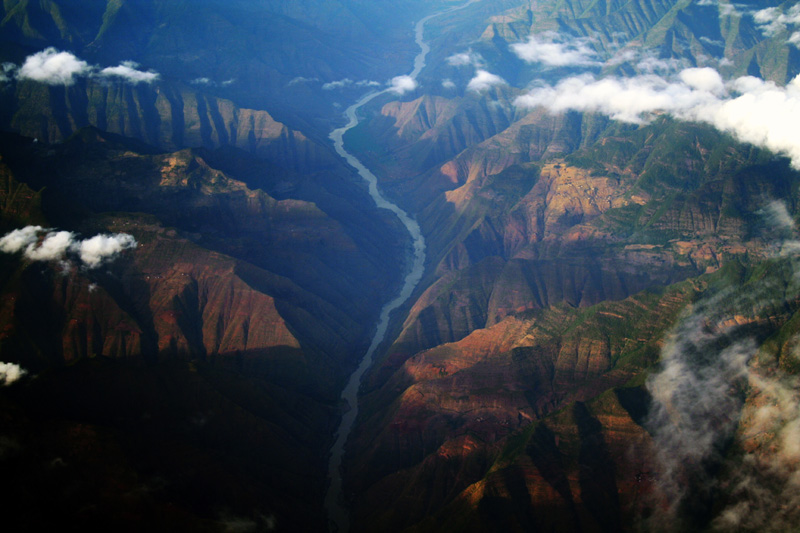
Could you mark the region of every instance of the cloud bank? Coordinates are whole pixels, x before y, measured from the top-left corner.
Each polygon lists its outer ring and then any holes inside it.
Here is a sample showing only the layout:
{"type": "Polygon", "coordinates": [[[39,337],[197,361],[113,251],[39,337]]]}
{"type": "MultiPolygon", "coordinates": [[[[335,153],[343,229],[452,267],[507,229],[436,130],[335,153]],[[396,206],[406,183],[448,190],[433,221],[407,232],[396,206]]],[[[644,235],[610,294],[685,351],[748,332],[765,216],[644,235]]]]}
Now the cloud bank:
{"type": "Polygon", "coordinates": [[[590,75],[570,77],[553,86],[538,87],[515,99],[515,106],[526,108],[541,106],[554,112],[575,111],[601,113],[620,121],[639,124],[646,123],[657,114],[665,113],[679,120],[702,122],[733,135],[738,139],[789,157],[794,168],[800,169],[800,138],[796,126],[800,121],[800,75],[784,87],[750,76],[743,76],[726,84],[714,69],[705,67],[685,69],[675,78],[669,79],[654,75],[645,75],[628,78],[612,78],[596,79],[590,75]]]}
{"type": "Polygon", "coordinates": [[[123,61],[120,65],[103,68],[91,65],[85,61],[80,59],[70,52],[60,51],[53,47],[49,47],[26,58],[21,67],[17,68],[15,64],[7,63],[3,64],[3,71],[0,75],[0,81],[10,81],[11,79],[30,80],[51,85],[73,85],[78,77],[93,77],[103,79],[119,79],[131,84],[146,83],[152,83],[159,78],[159,74],[152,71],[141,71],[137,63],[130,61],[123,61]]]}
{"type": "Polygon", "coordinates": [[[5,386],[9,385],[18,380],[28,372],[21,368],[18,364],[10,363],[0,362],[0,385],[5,386]]]}
{"type": "Polygon", "coordinates": [[[0,251],[7,253],[22,253],[24,257],[32,261],[66,261],[70,255],[76,256],[84,266],[90,269],[96,268],[107,262],[112,260],[124,250],[135,248],[137,243],[133,236],[124,233],[110,234],[100,234],[84,240],[78,239],[73,232],[65,231],[54,231],[37,226],[29,226],[10,232],[0,239],[0,251]]]}
{"type": "Polygon", "coordinates": [[[535,35],[531,35],[527,42],[511,44],[510,49],[521,59],[529,63],[538,63],[554,67],[573,66],[595,66],[600,64],[597,60],[596,52],[587,46],[587,39],[572,39],[568,42],[558,42],[560,37],[556,34],[549,34],[550,40],[545,40],[535,35]]]}

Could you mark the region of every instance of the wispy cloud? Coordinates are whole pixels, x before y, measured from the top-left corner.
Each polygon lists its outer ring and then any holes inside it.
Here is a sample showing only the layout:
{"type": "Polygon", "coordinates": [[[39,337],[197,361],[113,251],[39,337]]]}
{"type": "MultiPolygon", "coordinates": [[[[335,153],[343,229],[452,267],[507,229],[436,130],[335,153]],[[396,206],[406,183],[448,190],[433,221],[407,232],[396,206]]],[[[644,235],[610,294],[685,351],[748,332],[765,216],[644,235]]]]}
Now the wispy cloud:
{"type": "Polygon", "coordinates": [[[16,71],[18,70],[18,66],[13,63],[9,62],[4,62],[0,67],[0,83],[10,81],[16,77],[16,71]]]}
{"type": "Polygon", "coordinates": [[[494,86],[507,84],[505,80],[499,76],[482,69],[478,69],[475,74],[475,75],[469,82],[467,86],[467,90],[475,92],[482,92],[494,86]]]}
{"type": "Polygon", "coordinates": [[[114,77],[122,79],[132,84],[145,83],[151,83],[159,78],[159,74],[152,71],[145,71],[139,70],[139,64],[132,61],[123,61],[119,66],[103,68],[100,72],[100,77],[114,77]]]}
{"type": "Polygon", "coordinates": [[[111,260],[124,250],[135,248],[137,243],[133,236],[124,233],[110,234],[100,234],[87,239],[80,240],[73,232],[65,231],[54,231],[37,226],[28,226],[10,232],[0,239],[0,251],[7,253],[21,253],[28,259],[34,261],[65,261],[70,254],[76,256],[84,266],[90,269],[96,268],[111,260]]]}
{"type": "Polygon", "coordinates": [[[741,77],[725,84],[718,72],[708,67],[685,69],[675,78],[669,79],[654,75],[645,75],[628,78],[613,78],[595,79],[591,74],[567,78],[555,85],[535,88],[515,100],[515,106],[528,108],[542,106],[556,113],[571,110],[601,113],[621,122],[645,123],[658,113],[666,113],[677,119],[707,123],[722,131],[733,134],[738,139],[790,157],[794,167],[800,169],[800,140],[795,125],[800,123],[800,77],[796,78],[784,87],[750,76],[741,77]]]}
{"type": "MultiPolygon", "coordinates": [[[[774,279],[767,276],[752,281],[745,289],[733,288],[696,303],[670,334],[661,352],[661,367],[646,383],[653,399],[646,426],[653,437],[659,466],[657,483],[662,501],[651,520],[663,530],[682,530],[687,508],[707,505],[712,499],[717,502],[713,526],[722,530],[787,530],[800,514],[800,381],[770,363],[750,364],[760,349],[755,340],[744,332],[742,325],[754,322],[767,307],[787,304],[777,294],[788,294],[791,299],[800,289],[796,275],[786,290],[774,291],[774,279]],[[733,438],[738,439],[741,452],[730,454],[728,449],[733,438]]],[[[772,202],[763,210],[770,231],[782,251],[787,240],[797,242],[798,238],[794,222],[782,202],[772,202]]],[[[778,261],[785,261],[790,270],[797,271],[797,254],[782,253],[778,261]]],[[[793,358],[800,359],[800,336],[785,344],[794,350],[793,358]]]]}
{"type": "Polygon", "coordinates": [[[529,63],[538,63],[554,67],[573,66],[594,66],[599,65],[596,52],[588,46],[588,41],[584,39],[571,38],[565,42],[561,42],[562,36],[552,33],[543,35],[531,35],[526,42],[509,45],[511,49],[520,59],[529,63]]]}
{"type": "Polygon", "coordinates": [[[794,5],[784,14],[779,7],[770,7],[753,12],[753,17],[755,22],[766,35],[773,36],[788,30],[788,26],[794,26],[800,24],[800,5],[794,5]]]}
{"type": "Polygon", "coordinates": [[[709,472],[714,462],[721,461],[725,446],[735,430],[743,403],[742,392],[747,376],[747,363],[757,348],[750,338],[739,342],[730,342],[730,329],[718,329],[714,320],[707,317],[707,307],[703,306],[681,321],[669,337],[661,353],[661,369],[648,379],[647,386],[653,398],[651,410],[645,425],[651,433],[656,447],[659,468],[658,485],[667,503],[665,513],[672,520],[680,520],[683,514],[681,506],[688,497],[698,497],[714,483],[709,472]]]}
{"type": "Polygon", "coordinates": [[[11,384],[18,380],[28,372],[21,368],[18,364],[10,363],[0,362],[0,385],[6,386],[11,384]]]}
{"type": "Polygon", "coordinates": [[[725,45],[724,41],[720,40],[715,40],[705,36],[698,37],[700,38],[698,39],[702,42],[710,46],[718,48],[723,48],[725,45]]]}
{"type": "Polygon", "coordinates": [[[341,88],[349,86],[353,84],[353,79],[345,78],[340,80],[329,82],[322,85],[322,90],[332,90],[341,88]]]}
{"type": "Polygon", "coordinates": [[[322,90],[334,90],[352,86],[359,87],[376,87],[382,85],[378,82],[373,80],[363,80],[355,81],[349,78],[344,78],[344,79],[328,82],[322,85],[322,90]]]}
{"type": "Polygon", "coordinates": [[[288,82],[286,86],[294,86],[294,85],[310,83],[319,81],[318,77],[311,77],[297,76],[288,82]]]}
{"type": "Polygon", "coordinates": [[[193,85],[199,85],[204,86],[215,87],[220,86],[225,87],[235,83],[236,79],[231,79],[220,82],[218,82],[207,77],[199,77],[188,82],[193,85]]]}
{"type": "MultiPolygon", "coordinates": [[[[725,531],[795,531],[800,515],[800,406],[800,383],[796,376],[787,375],[780,371],[768,375],[751,369],[749,373],[750,398],[741,414],[745,431],[740,438],[752,449],[744,454],[732,474],[730,494],[727,504],[713,522],[714,529],[725,531]]],[[[800,356],[797,352],[798,342],[796,337],[793,341],[796,358],[800,356]]]]}
{"type": "Polygon", "coordinates": [[[399,95],[402,95],[408,92],[414,91],[419,86],[415,79],[407,75],[402,75],[392,78],[389,83],[390,85],[389,91],[399,95]]]}

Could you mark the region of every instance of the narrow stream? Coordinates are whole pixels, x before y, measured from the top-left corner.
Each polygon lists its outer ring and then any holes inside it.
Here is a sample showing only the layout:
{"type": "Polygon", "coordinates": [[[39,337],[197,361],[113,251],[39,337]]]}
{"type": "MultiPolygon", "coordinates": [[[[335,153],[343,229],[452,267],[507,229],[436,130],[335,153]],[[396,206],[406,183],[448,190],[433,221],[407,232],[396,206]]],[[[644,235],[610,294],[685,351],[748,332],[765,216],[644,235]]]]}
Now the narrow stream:
{"type": "MultiPolygon", "coordinates": [[[[417,222],[398,206],[385,198],[379,190],[377,177],[357,158],[345,150],[343,138],[347,131],[358,125],[358,110],[378,96],[387,92],[388,89],[367,94],[345,110],[345,116],[348,120],[346,126],[331,131],[329,138],[333,141],[336,152],[350,164],[368,184],[369,193],[377,206],[392,211],[406,228],[412,239],[414,256],[411,268],[406,276],[400,293],[382,308],[376,330],[369,348],[358,367],[351,376],[341,396],[349,407],[342,417],[331,452],[328,469],[330,484],[325,500],[325,506],[329,519],[329,528],[331,532],[346,533],[349,529],[349,510],[345,507],[342,486],[341,469],[345,446],[358,413],[358,392],[363,375],[372,365],[375,351],[385,338],[391,314],[408,300],[422,277],[424,271],[425,253],[425,241],[417,222]]],[[[461,9],[480,0],[470,0],[464,4],[435,13],[418,21],[415,26],[415,40],[420,50],[414,61],[414,67],[409,76],[415,79],[425,66],[430,47],[423,39],[425,24],[433,18],[461,9]]]]}

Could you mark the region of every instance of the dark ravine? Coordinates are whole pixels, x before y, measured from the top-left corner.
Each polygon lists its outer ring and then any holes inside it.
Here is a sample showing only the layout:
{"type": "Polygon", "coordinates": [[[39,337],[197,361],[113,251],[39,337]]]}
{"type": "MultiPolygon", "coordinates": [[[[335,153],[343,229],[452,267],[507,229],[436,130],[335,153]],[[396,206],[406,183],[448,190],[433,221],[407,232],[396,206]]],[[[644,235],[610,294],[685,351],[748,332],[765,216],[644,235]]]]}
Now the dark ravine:
{"type": "MultiPolygon", "coordinates": [[[[397,205],[386,199],[378,188],[378,179],[359,159],[346,150],[343,138],[346,132],[359,124],[358,110],[380,95],[387,93],[389,89],[368,93],[347,109],[344,114],[348,121],[346,125],[332,131],[329,137],[333,141],[336,152],[351,165],[368,184],[369,192],[377,207],[387,209],[394,213],[408,231],[413,245],[413,259],[399,294],[382,308],[375,333],[368,349],[360,364],[351,376],[340,398],[349,408],[343,415],[331,451],[329,462],[329,473],[330,485],[325,500],[325,505],[329,518],[329,526],[331,531],[349,531],[349,512],[344,503],[341,469],[345,446],[358,413],[358,392],[362,377],[371,367],[376,349],[384,340],[387,333],[391,314],[408,300],[423,276],[425,260],[425,240],[421,232],[419,224],[397,205]]],[[[425,59],[431,48],[423,39],[425,24],[432,19],[450,12],[462,9],[481,0],[470,0],[460,6],[449,8],[427,16],[415,24],[415,41],[421,50],[414,60],[414,68],[408,76],[415,80],[425,66],[425,59]]]]}

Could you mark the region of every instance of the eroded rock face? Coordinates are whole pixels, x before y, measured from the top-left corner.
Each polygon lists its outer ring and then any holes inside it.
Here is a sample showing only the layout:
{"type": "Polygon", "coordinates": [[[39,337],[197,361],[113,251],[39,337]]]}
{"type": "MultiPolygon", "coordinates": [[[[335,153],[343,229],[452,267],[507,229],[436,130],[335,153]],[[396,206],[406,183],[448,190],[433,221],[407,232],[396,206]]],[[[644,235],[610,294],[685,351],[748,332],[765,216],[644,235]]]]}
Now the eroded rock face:
{"type": "MultiPolygon", "coordinates": [[[[590,498],[617,498],[615,466],[622,463],[632,442],[647,435],[618,405],[602,424],[582,410],[585,428],[564,420],[554,436],[548,424],[530,425],[576,400],[587,401],[603,391],[629,381],[646,363],[642,358],[632,365],[624,363],[624,353],[634,353],[655,342],[649,335],[669,325],[691,291],[674,298],[672,310],[651,307],[648,319],[641,316],[646,300],[633,299],[599,308],[588,321],[567,310],[546,312],[534,319],[509,318],[489,328],[475,331],[460,342],[425,351],[412,358],[383,387],[365,396],[365,404],[374,407],[392,403],[365,420],[354,446],[369,442],[349,464],[360,492],[396,498],[398,505],[382,512],[369,497],[359,501],[356,511],[363,524],[381,524],[402,529],[413,524],[433,530],[444,522],[450,527],[460,524],[470,530],[481,530],[498,517],[490,508],[492,500],[501,505],[520,505],[507,515],[509,520],[542,525],[553,519],[570,528],[590,520],[585,507],[597,505],[591,512],[607,513],[619,525],[619,505],[605,510],[590,498]],[[502,463],[500,452],[521,434],[536,436],[529,445],[530,455],[516,458],[513,464],[502,463]],[[628,325],[636,317],[652,322],[611,345],[603,330],[617,323],[628,325]],[[583,468],[589,468],[590,456],[610,472],[606,478],[589,480],[589,470],[579,472],[569,454],[581,453],[583,468]],[[468,525],[448,514],[464,505],[471,516],[482,516],[480,524],[468,525]],[[436,476],[448,492],[437,492],[435,486],[416,484],[429,476],[436,476]],[[609,483],[612,489],[595,486],[591,483],[609,483]],[[613,458],[597,456],[599,452],[614,454],[613,458]],[[599,444],[612,442],[613,451],[599,444]]],[[[627,470],[618,476],[628,490],[636,485],[634,473],[627,470]]]]}
{"type": "MultiPolygon", "coordinates": [[[[781,198],[794,207],[797,176],[786,164],[706,127],[655,116],[648,125],[622,126],[604,117],[574,113],[550,114],[539,108],[508,113],[519,87],[571,75],[570,70],[500,61],[509,44],[550,30],[590,36],[598,57],[612,57],[619,49],[613,40],[629,34],[628,46],[661,46],[659,52],[678,61],[697,59],[699,35],[707,31],[754,59],[750,67],[783,84],[787,78],[769,64],[791,64],[783,55],[764,61],[764,46],[745,25],[733,31],[720,15],[720,28],[690,24],[696,9],[661,1],[642,11],[631,5],[582,5],[575,13],[563,4],[510,7],[488,19],[481,36],[447,34],[456,27],[475,30],[476,21],[442,20],[442,41],[461,39],[469,64],[460,73],[441,44],[437,73],[455,82],[446,90],[378,106],[351,136],[353,148],[375,167],[390,195],[417,214],[428,244],[429,271],[394,342],[366,379],[360,415],[346,462],[354,506],[354,522],[360,530],[466,531],[555,529],[612,531],[640,527],[643,520],[666,502],[658,490],[660,473],[653,440],[643,424],[651,398],[641,383],[658,359],[662,340],[685,308],[706,291],[706,284],[741,264],[751,267],[771,257],[771,243],[757,214],[767,198],[781,198]],[[511,83],[479,93],[463,89],[483,60],[511,83]],[[614,24],[617,37],[601,29],[614,24]]],[[[599,74],[639,72],[643,65],[606,66],[599,74]]],[[[725,323],[744,328],[748,320],[730,317],[725,323]]],[[[774,313],[775,328],[789,315],[774,313]]],[[[691,518],[701,524],[705,510],[691,518]]]]}
{"type": "Polygon", "coordinates": [[[69,87],[56,87],[34,82],[18,82],[14,96],[5,101],[3,114],[12,118],[3,128],[50,143],[65,140],[81,128],[92,126],[101,130],[137,139],[166,150],[194,147],[216,148],[222,146],[234,146],[293,170],[303,172],[314,171],[336,165],[335,157],[329,150],[276,120],[266,111],[240,108],[231,101],[167,85],[163,87],[135,86],[119,82],[110,84],[83,80],[69,87]],[[42,108],[40,101],[48,101],[50,106],[42,108]]]}
{"type": "MultiPolygon", "coordinates": [[[[291,188],[281,185],[297,176],[291,171],[241,153],[188,150],[164,153],[130,139],[88,128],[57,146],[9,135],[3,151],[0,226],[4,233],[30,224],[73,231],[80,239],[100,233],[126,233],[135,239],[137,245],[96,268],[88,268],[69,252],[60,263],[33,261],[21,255],[1,254],[0,361],[18,364],[36,379],[20,388],[20,397],[5,397],[13,430],[9,435],[21,470],[5,472],[14,480],[24,471],[35,473],[55,500],[65,490],[49,463],[60,457],[69,470],[85,473],[72,489],[77,502],[91,501],[105,493],[110,507],[87,513],[86,521],[112,524],[119,514],[139,508],[142,528],[155,523],[169,500],[177,511],[167,520],[179,529],[205,523],[219,529],[232,520],[266,527],[275,522],[312,530],[324,528],[325,457],[336,416],[338,394],[360,351],[376,310],[395,286],[385,262],[396,262],[403,244],[392,244],[391,229],[376,236],[369,231],[386,223],[354,209],[355,199],[339,184],[339,198],[311,179],[298,179],[291,188]],[[102,488],[110,468],[124,476],[116,490],[102,488]],[[81,451],[88,446],[110,451],[99,460],[81,451]],[[52,436],[45,447],[32,443],[43,434],[52,436]],[[210,473],[205,481],[192,477],[203,469],[210,473]],[[260,496],[241,500],[241,490],[260,496]],[[157,445],[160,438],[172,442],[165,448],[157,445]],[[141,488],[144,500],[129,495],[141,488]],[[235,179],[219,166],[249,181],[235,179]]],[[[84,505],[65,504],[60,515],[73,518],[84,505]]],[[[32,500],[21,493],[17,507],[27,509],[32,500]]],[[[18,523],[50,523],[28,517],[18,523]]]]}

